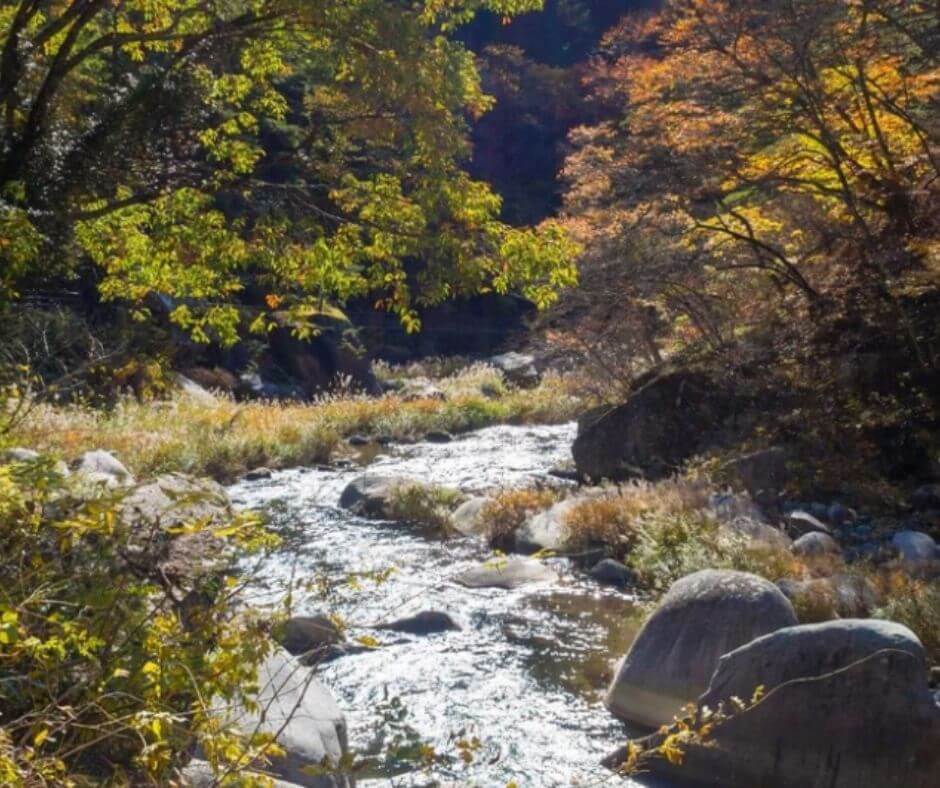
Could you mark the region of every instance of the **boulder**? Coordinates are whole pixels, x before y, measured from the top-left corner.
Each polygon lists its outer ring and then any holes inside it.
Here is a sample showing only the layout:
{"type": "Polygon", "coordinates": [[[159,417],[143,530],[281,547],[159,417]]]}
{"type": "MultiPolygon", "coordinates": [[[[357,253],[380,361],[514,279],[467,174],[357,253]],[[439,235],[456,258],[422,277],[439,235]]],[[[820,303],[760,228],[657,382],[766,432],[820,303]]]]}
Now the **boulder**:
{"type": "Polygon", "coordinates": [[[257,699],[258,709],[249,709],[237,703],[226,712],[226,721],[247,733],[256,732],[273,734],[285,752],[284,756],[272,758],[270,770],[274,775],[307,788],[335,788],[353,783],[341,774],[310,774],[311,768],[329,764],[338,766],[347,751],[347,732],[345,719],[329,690],[312,675],[309,669],[282,649],[276,649],[259,668],[258,680],[260,688],[257,699]]]}
{"type": "Polygon", "coordinates": [[[794,510],[787,514],[786,521],[786,527],[789,532],[794,538],[798,538],[808,533],[815,532],[820,532],[832,535],[831,529],[811,513],[801,510],[794,510]]]}
{"type": "Polygon", "coordinates": [[[199,523],[222,526],[235,516],[225,489],[211,480],[197,479],[181,474],[168,474],[133,488],[121,499],[118,509],[122,521],[133,529],[126,553],[128,560],[148,571],[155,572],[184,586],[227,567],[232,557],[230,546],[205,529],[192,533],[173,533],[181,526],[199,523]]]}
{"type": "Polygon", "coordinates": [[[803,535],[793,543],[791,549],[794,555],[802,557],[815,557],[827,555],[840,556],[842,552],[840,546],[832,537],[825,533],[815,531],[803,535]]]}
{"type": "Polygon", "coordinates": [[[421,484],[415,480],[407,477],[375,474],[366,474],[350,482],[341,494],[339,505],[359,516],[378,519],[389,519],[391,514],[390,509],[395,491],[404,486],[421,484]]]}
{"type": "Polygon", "coordinates": [[[654,770],[703,785],[742,788],[761,786],[779,788],[925,788],[936,785],[940,769],[940,708],[929,690],[924,650],[914,634],[901,625],[883,621],[845,620],[783,629],[755,640],[723,656],[699,707],[714,708],[734,696],[749,702],[757,685],[764,688],[763,699],[713,726],[706,745],[688,743],[680,767],[654,761],[654,770]]]}
{"type": "Polygon", "coordinates": [[[296,657],[306,664],[318,664],[335,655],[335,647],[345,642],[345,634],[329,616],[320,614],[312,616],[304,616],[292,617],[285,622],[279,637],[279,642],[287,652],[296,657]]]}
{"type": "Polygon", "coordinates": [[[93,484],[99,484],[109,488],[127,487],[135,483],[134,478],[124,465],[110,452],[101,450],[87,452],[80,457],[74,467],[75,474],[83,481],[93,484]]]}
{"type": "Polygon", "coordinates": [[[938,557],[937,545],[933,538],[927,534],[915,531],[902,531],[894,534],[891,541],[892,548],[897,552],[899,559],[904,566],[913,569],[923,569],[937,561],[938,557]]]}
{"type": "Polygon", "coordinates": [[[618,717],[643,726],[658,727],[669,722],[687,704],[695,701],[707,687],[721,656],[757,637],[797,623],[796,615],[789,601],[773,584],[755,575],[732,571],[705,570],[676,581],[642,629],[619,667],[605,699],[608,708],[618,717]]]}
{"type": "Polygon", "coordinates": [[[374,626],[372,629],[393,631],[415,635],[427,635],[449,631],[458,631],[462,629],[459,625],[448,613],[437,611],[423,611],[415,615],[374,626]]]}
{"type": "Polygon", "coordinates": [[[451,523],[458,532],[466,536],[480,536],[484,535],[487,527],[483,519],[483,511],[490,499],[482,496],[477,496],[469,499],[459,506],[451,515],[451,523]]]}
{"type": "Polygon", "coordinates": [[[601,583],[621,587],[632,585],[636,582],[636,577],[632,570],[620,562],[610,558],[599,561],[588,573],[592,578],[601,583]]]}
{"type": "Polygon", "coordinates": [[[607,406],[590,411],[579,419],[577,436],[572,449],[579,476],[597,481],[604,479],[617,480],[635,477],[658,479],[671,475],[689,458],[710,446],[723,441],[723,424],[734,411],[735,393],[723,389],[701,373],[679,372],[652,379],[635,391],[626,403],[617,407],[607,406]]]}
{"type": "Polygon", "coordinates": [[[553,569],[534,559],[526,558],[511,558],[507,559],[495,559],[485,564],[466,570],[455,577],[456,582],[470,588],[496,588],[511,589],[530,584],[552,582],[558,579],[558,575],[553,569]]]}
{"type": "Polygon", "coordinates": [[[514,352],[508,352],[492,357],[488,360],[489,365],[500,371],[505,381],[510,384],[522,388],[534,388],[541,382],[541,376],[538,370],[533,356],[514,352]]]}

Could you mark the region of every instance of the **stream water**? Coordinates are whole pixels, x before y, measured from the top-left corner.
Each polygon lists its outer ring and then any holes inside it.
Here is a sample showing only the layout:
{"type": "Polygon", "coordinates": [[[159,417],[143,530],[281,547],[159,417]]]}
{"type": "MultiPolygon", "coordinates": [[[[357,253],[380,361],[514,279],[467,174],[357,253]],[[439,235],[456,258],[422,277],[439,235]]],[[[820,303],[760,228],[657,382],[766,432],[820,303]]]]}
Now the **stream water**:
{"type": "MultiPolygon", "coordinates": [[[[266,480],[242,483],[230,489],[237,506],[264,511],[285,540],[281,550],[261,568],[258,593],[281,597],[290,583],[295,615],[331,610],[349,623],[351,636],[370,635],[382,645],[372,651],[345,656],[319,669],[346,714],[351,745],[359,757],[374,755],[374,766],[360,783],[403,785],[534,786],[593,785],[612,778],[597,762],[624,741],[625,731],[600,702],[615,660],[625,652],[639,624],[631,598],[581,578],[561,559],[552,559],[562,574],[558,583],[512,590],[466,589],[452,580],[463,569],[493,558],[487,546],[476,538],[436,538],[401,525],[363,520],[337,507],[341,492],[364,468],[289,470],[266,480]],[[448,611],[463,629],[421,637],[368,629],[372,625],[424,610],[448,611]],[[415,767],[423,745],[430,745],[439,756],[430,768],[415,767]],[[459,757],[462,741],[475,749],[469,764],[459,757]]],[[[569,458],[575,425],[529,427],[503,426],[481,430],[445,444],[422,443],[388,448],[372,460],[368,471],[405,475],[472,493],[546,477],[546,471],[569,458]]]]}

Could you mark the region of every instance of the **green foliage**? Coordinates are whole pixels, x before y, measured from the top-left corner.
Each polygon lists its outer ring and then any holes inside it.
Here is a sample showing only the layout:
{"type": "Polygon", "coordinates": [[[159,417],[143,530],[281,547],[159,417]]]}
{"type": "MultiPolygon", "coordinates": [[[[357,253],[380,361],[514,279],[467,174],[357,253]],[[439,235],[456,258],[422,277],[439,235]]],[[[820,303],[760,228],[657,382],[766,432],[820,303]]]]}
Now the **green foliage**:
{"type": "MultiPolygon", "coordinates": [[[[0,780],[6,785],[165,784],[198,744],[220,776],[232,769],[235,775],[277,751],[267,736],[243,736],[224,722],[218,711],[233,702],[252,703],[257,688],[256,669],[270,648],[265,620],[234,608],[238,582],[228,571],[200,577],[185,587],[174,584],[149,564],[134,525],[123,519],[117,498],[79,499],[48,460],[0,466],[0,547],[7,558],[0,566],[0,780]]],[[[273,543],[254,518],[241,517],[228,524],[193,523],[185,528],[189,534],[206,529],[243,552],[264,549],[273,543]]],[[[239,777],[244,785],[269,785],[265,778],[239,777]]]]}
{"type": "MultiPolygon", "coordinates": [[[[543,306],[574,281],[576,247],[558,226],[515,229],[500,221],[501,200],[486,184],[471,180],[460,167],[469,154],[466,119],[484,113],[492,103],[482,90],[474,59],[449,33],[483,9],[507,15],[535,9],[540,0],[435,0],[407,5],[370,0],[299,3],[294,0],[132,0],[118,4],[0,0],[0,127],[7,141],[0,157],[0,294],[5,300],[22,286],[86,274],[85,259],[95,263],[103,299],[129,302],[145,320],[150,296],[173,298],[172,319],[200,341],[234,342],[240,325],[233,301],[249,282],[266,294],[269,308],[287,310],[300,330],[311,314],[355,296],[373,296],[379,305],[397,314],[408,330],[419,329],[416,307],[466,293],[519,290],[543,306]]],[[[272,323],[262,315],[251,327],[264,332],[272,323]]]]}

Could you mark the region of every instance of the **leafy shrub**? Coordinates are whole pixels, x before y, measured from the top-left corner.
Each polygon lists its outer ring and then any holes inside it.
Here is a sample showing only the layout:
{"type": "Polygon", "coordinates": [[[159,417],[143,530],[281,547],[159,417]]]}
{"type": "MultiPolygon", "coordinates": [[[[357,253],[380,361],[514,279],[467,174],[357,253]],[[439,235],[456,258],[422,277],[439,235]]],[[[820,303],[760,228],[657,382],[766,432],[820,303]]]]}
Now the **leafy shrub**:
{"type": "Polygon", "coordinates": [[[515,531],[524,524],[529,517],[547,509],[559,500],[559,492],[549,489],[526,488],[501,491],[490,499],[482,508],[481,515],[490,544],[495,547],[505,547],[511,543],[515,531]]]}
{"type": "MultiPolygon", "coordinates": [[[[238,580],[224,568],[181,585],[165,577],[141,551],[141,529],[123,520],[118,500],[109,496],[90,500],[77,498],[49,460],[0,466],[0,637],[0,782],[6,785],[166,784],[198,745],[217,772],[235,774],[277,750],[269,737],[241,735],[218,714],[230,703],[252,704],[257,690],[257,668],[271,647],[265,633],[271,621],[236,609],[238,580]]],[[[191,524],[186,533],[208,530],[245,553],[265,549],[273,541],[254,518],[240,517],[225,525],[191,524]]],[[[246,777],[242,784],[267,784],[264,780],[246,777]]]]}

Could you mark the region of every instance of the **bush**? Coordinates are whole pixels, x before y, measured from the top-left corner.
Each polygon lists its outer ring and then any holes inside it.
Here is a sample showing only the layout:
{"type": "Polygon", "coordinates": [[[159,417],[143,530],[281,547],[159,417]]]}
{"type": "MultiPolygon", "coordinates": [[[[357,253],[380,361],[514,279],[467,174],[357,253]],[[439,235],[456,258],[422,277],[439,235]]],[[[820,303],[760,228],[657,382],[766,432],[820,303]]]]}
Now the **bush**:
{"type": "Polygon", "coordinates": [[[916,634],[926,650],[928,659],[933,665],[940,666],[940,582],[936,581],[930,582],[913,578],[902,572],[893,572],[880,577],[880,590],[884,597],[884,601],[881,607],[873,613],[873,617],[895,621],[906,626],[916,634]]]}
{"type": "Polygon", "coordinates": [[[417,484],[405,484],[394,489],[390,502],[388,514],[391,519],[442,530],[446,529],[450,522],[450,512],[463,501],[461,492],[447,488],[417,484]]]}
{"type": "Polygon", "coordinates": [[[511,544],[516,530],[524,524],[528,518],[552,506],[560,497],[557,491],[549,489],[526,488],[522,489],[502,491],[491,498],[482,508],[481,517],[490,545],[499,548],[505,548],[511,544]]]}
{"type": "MultiPolygon", "coordinates": [[[[88,500],[77,498],[49,461],[0,465],[0,639],[0,782],[5,785],[166,784],[198,745],[218,773],[237,774],[276,750],[268,737],[242,735],[221,720],[218,711],[235,702],[251,705],[257,689],[257,668],[270,648],[266,632],[271,620],[236,611],[237,579],[226,569],[177,585],[145,559],[150,539],[143,541],[139,526],[123,521],[118,499],[110,497],[88,500]]],[[[240,517],[225,525],[192,524],[184,529],[187,534],[209,529],[243,553],[266,549],[273,541],[254,518],[240,517]]],[[[243,784],[269,784],[261,778],[241,777],[243,784]]]]}

